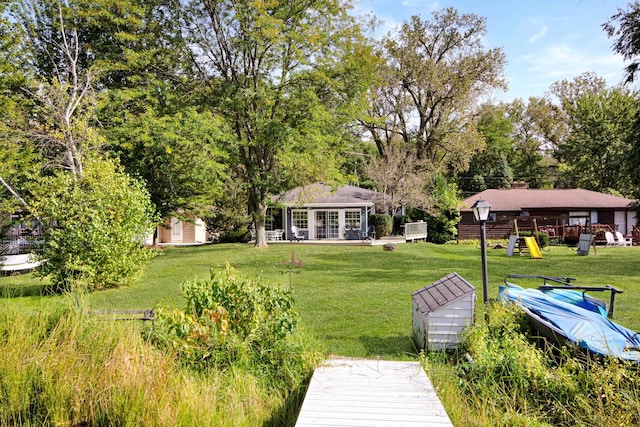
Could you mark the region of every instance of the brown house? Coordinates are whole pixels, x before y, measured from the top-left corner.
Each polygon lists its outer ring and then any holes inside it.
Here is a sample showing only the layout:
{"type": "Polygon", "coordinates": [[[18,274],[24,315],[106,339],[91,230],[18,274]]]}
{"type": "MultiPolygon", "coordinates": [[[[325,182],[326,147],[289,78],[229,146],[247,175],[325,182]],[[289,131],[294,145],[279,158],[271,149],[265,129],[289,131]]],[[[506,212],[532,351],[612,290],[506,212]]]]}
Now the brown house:
{"type": "Polygon", "coordinates": [[[462,217],[458,227],[459,239],[479,239],[480,229],[474,219],[471,207],[479,198],[485,199],[491,206],[490,218],[486,225],[487,239],[500,239],[508,237],[513,231],[516,223],[519,230],[531,230],[535,223],[540,230],[547,231],[553,237],[563,238],[575,235],[576,238],[582,228],[589,226],[594,232],[604,229],[617,230],[626,236],[630,235],[636,222],[636,215],[632,206],[634,200],[582,189],[539,189],[513,188],[509,189],[489,189],[464,199],[461,211],[462,217]]]}

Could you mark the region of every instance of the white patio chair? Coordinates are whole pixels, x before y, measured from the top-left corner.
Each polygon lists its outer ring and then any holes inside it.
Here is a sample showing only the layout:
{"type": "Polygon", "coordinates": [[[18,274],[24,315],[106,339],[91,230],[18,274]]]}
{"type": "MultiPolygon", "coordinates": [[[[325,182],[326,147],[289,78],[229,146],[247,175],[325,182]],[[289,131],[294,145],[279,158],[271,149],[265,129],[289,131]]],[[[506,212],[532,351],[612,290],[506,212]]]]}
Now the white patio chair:
{"type": "Polygon", "coordinates": [[[632,238],[625,238],[620,231],[616,231],[615,233],[617,240],[617,245],[620,246],[632,246],[632,238]]]}
{"type": "Polygon", "coordinates": [[[297,226],[291,226],[291,232],[290,241],[294,241],[295,240],[297,242],[304,240],[304,236],[299,230],[297,226]]]}
{"type": "Polygon", "coordinates": [[[608,247],[617,246],[617,241],[616,243],[615,238],[612,232],[608,231],[606,231],[605,234],[606,242],[606,246],[608,247]]]}

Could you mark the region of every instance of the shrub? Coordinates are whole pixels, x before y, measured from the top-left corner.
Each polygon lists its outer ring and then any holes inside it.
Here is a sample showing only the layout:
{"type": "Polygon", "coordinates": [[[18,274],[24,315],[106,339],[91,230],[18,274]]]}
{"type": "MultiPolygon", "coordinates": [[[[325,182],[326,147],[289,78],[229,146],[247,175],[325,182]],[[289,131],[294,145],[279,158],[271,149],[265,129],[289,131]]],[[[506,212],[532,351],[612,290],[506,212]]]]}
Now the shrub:
{"type": "Polygon", "coordinates": [[[460,220],[460,213],[456,210],[441,211],[437,216],[427,215],[425,219],[428,224],[429,230],[429,240],[434,243],[441,244],[457,239],[457,225],[460,220]]]}
{"type": "Polygon", "coordinates": [[[449,183],[445,177],[438,173],[430,185],[432,196],[435,202],[431,213],[423,213],[424,218],[413,218],[414,214],[411,214],[413,219],[424,219],[428,224],[428,229],[429,233],[428,240],[432,242],[441,244],[457,238],[458,231],[457,226],[461,218],[459,207],[461,202],[458,197],[458,189],[456,183],[449,183]]]}
{"type": "Polygon", "coordinates": [[[220,234],[220,236],[218,239],[218,243],[245,243],[251,240],[251,233],[246,227],[242,227],[241,229],[235,230],[226,231],[220,234]]]}
{"type": "Polygon", "coordinates": [[[186,300],[185,310],[175,310],[160,309],[154,335],[159,344],[171,347],[178,351],[185,362],[193,366],[204,368],[211,366],[223,369],[237,365],[264,372],[269,379],[286,388],[292,387],[301,381],[302,372],[310,368],[309,361],[317,361],[296,332],[297,316],[293,309],[294,300],[289,290],[266,283],[258,279],[254,280],[241,278],[228,263],[222,271],[212,271],[209,280],[189,281],[182,283],[183,294],[186,300]]]}
{"type": "Polygon", "coordinates": [[[460,394],[470,398],[469,407],[492,408],[490,425],[551,425],[562,426],[585,425],[640,425],[640,379],[637,375],[637,367],[614,359],[588,360],[574,348],[568,347],[556,349],[536,345],[528,340],[531,332],[523,312],[514,305],[495,304],[489,307],[488,321],[476,325],[467,333],[463,348],[470,354],[472,362],[466,361],[458,364],[457,369],[460,379],[460,394]]]}
{"type": "Polygon", "coordinates": [[[34,214],[43,220],[45,228],[45,246],[42,257],[48,260],[39,270],[40,275],[50,277],[53,285],[59,290],[69,290],[73,285],[84,284],[90,289],[115,287],[132,283],[143,266],[152,257],[152,252],[142,247],[142,241],[152,228],[153,211],[148,194],[140,182],[131,178],[119,169],[114,162],[106,160],[92,160],[86,162],[83,176],[76,178],[68,173],[60,172],[45,180],[35,191],[34,214]]]}
{"type": "Polygon", "coordinates": [[[378,239],[382,237],[388,236],[391,234],[393,223],[391,216],[387,214],[374,214],[369,216],[369,225],[374,226],[376,234],[376,238],[378,239]]]}

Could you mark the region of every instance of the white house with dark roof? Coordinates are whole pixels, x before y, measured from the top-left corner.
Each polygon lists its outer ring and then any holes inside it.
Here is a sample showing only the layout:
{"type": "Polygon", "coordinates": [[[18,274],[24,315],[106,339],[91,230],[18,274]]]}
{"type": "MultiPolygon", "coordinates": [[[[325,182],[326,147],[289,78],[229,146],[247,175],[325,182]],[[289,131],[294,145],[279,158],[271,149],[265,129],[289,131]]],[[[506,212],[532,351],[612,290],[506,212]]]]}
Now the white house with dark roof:
{"type": "Polygon", "coordinates": [[[325,184],[317,183],[310,185],[296,188],[273,199],[274,206],[268,209],[267,230],[267,238],[275,240],[291,238],[291,227],[295,226],[306,240],[325,240],[360,239],[368,229],[368,217],[376,212],[376,203],[380,202],[383,195],[374,191],[350,185],[333,188],[325,184]]]}
{"type": "Polygon", "coordinates": [[[479,237],[479,226],[474,221],[471,206],[479,199],[485,199],[491,206],[490,219],[487,223],[487,238],[505,238],[513,228],[514,219],[518,220],[518,224],[526,228],[535,219],[538,227],[555,227],[559,233],[565,228],[599,224],[611,227],[625,235],[630,235],[633,227],[636,223],[636,213],[633,207],[635,200],[583,189],[543,189],[512,188],[508,189],[489,189],[464,199],[461,211],[462,217],[458,227],[460,239],[471,239],[479,237]]]}

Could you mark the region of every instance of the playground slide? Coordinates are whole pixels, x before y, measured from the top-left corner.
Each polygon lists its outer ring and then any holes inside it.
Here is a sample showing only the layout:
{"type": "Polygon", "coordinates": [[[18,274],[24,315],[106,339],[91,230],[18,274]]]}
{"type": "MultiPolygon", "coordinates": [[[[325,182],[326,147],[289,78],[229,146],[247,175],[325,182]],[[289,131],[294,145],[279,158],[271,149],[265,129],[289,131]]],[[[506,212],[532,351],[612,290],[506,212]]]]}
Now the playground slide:
{"type": "Polygon", "coordinates": [[[538,259],[543,258],[539,247],[534,237],[530,236],[529,236],[524,237],[524,238],[526,245],[529,250],[531,258],[533,258],[538,259]]]}

